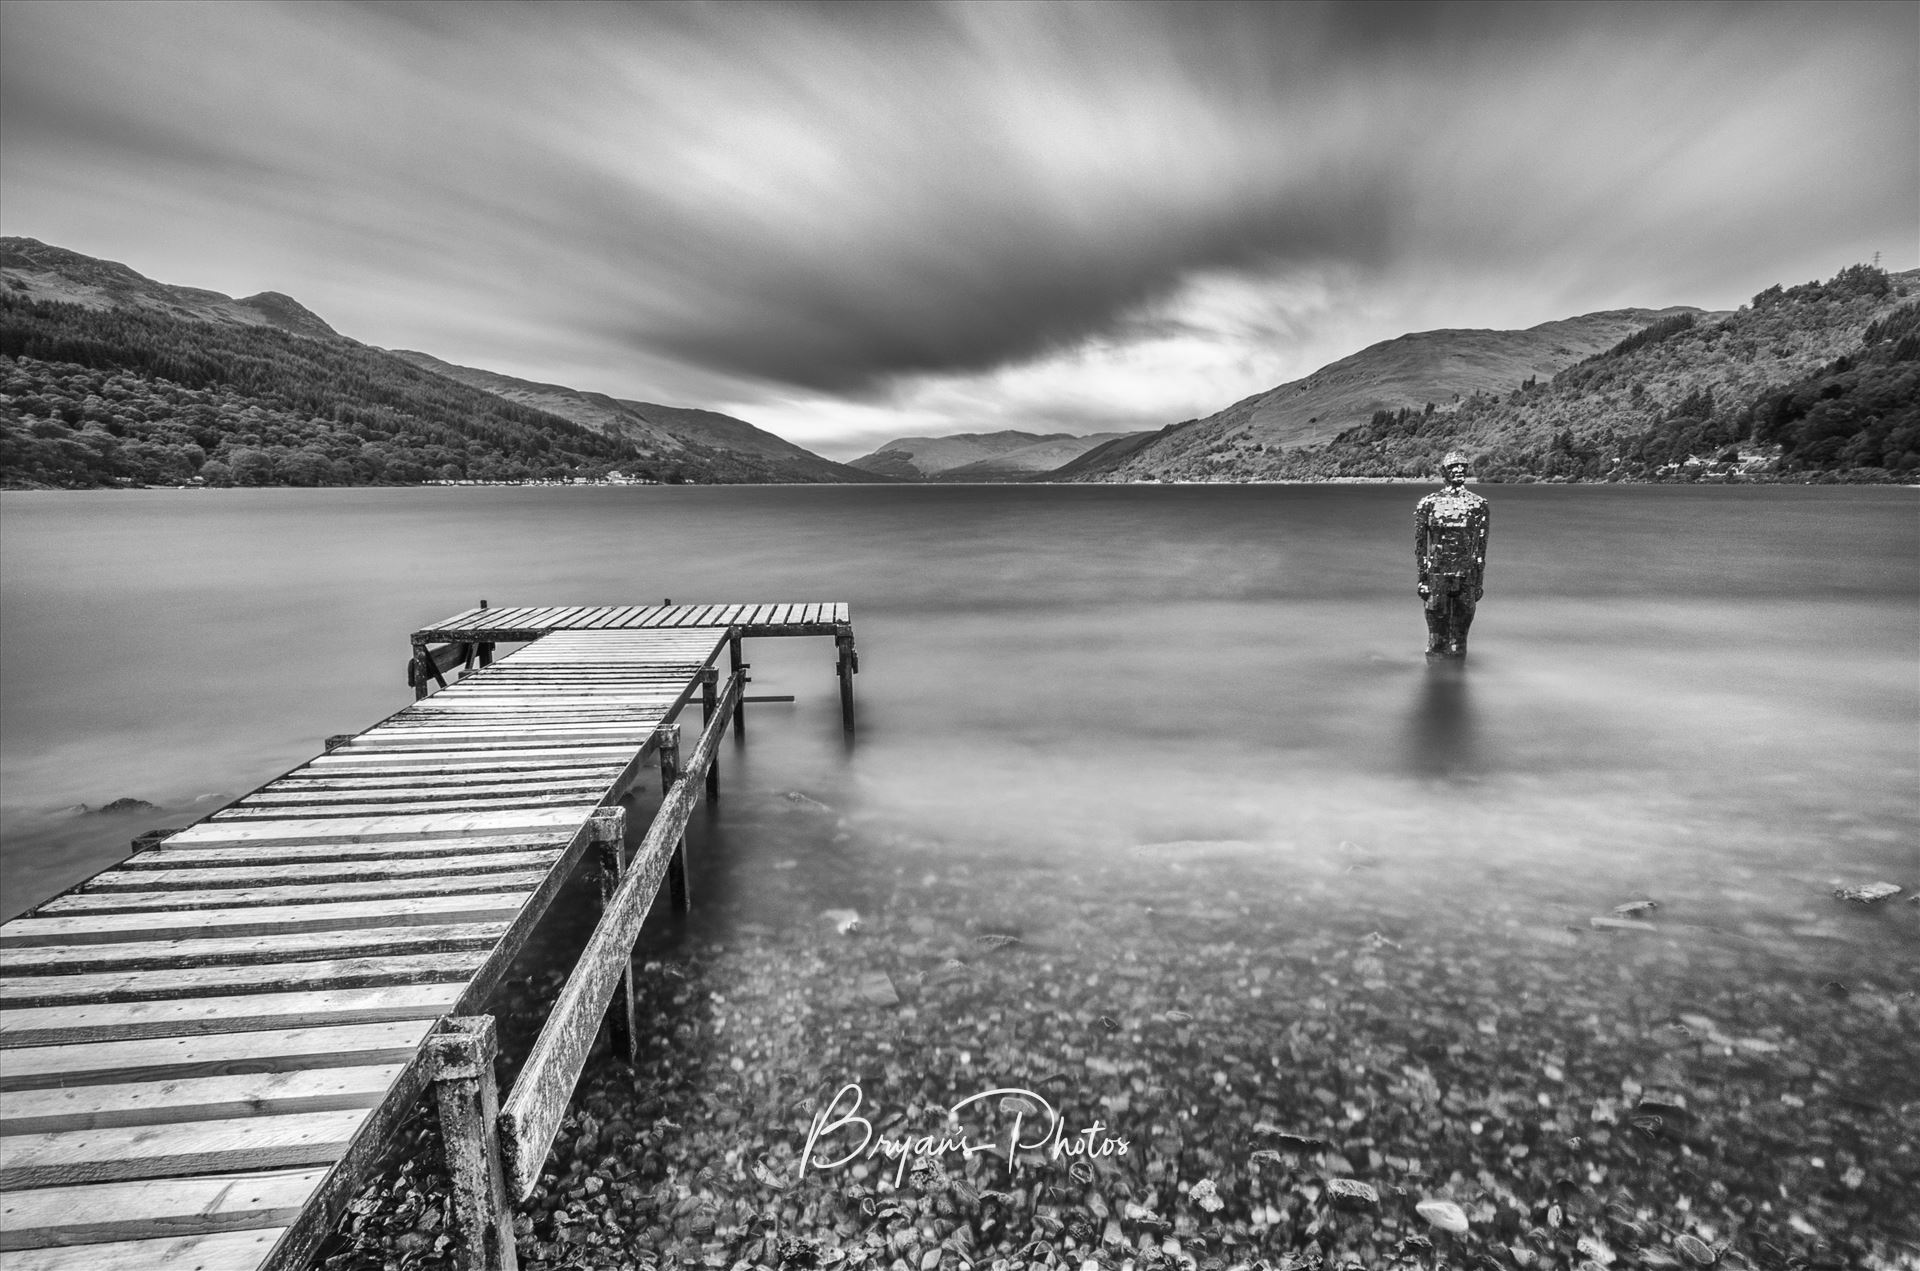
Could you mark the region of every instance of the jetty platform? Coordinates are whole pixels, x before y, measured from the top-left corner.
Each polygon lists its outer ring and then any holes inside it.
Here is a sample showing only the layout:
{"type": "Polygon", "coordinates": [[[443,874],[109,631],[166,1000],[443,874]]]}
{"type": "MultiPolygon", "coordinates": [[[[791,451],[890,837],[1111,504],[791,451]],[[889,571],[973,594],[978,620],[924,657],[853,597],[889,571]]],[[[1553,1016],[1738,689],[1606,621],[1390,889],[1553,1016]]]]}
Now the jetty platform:
{"type": "Polygon", "coordinates": [[[328,738],[324,752],[187,828],[144,834],[128,858],[0,928],[0,1262],[10,1271],[251,1271],[305,1267],[380,1159],[394,1131],[430,1091],[436,1098],[454,1191],[456,1258],[462,1267],[514,1267],[511,1200],[530,1191],[602,1022],[616,1049],[632,1055],[642,1032],[628,978],[634,941],[663,884],[677,909],[688,906],[684,828],[700,796],[718,797],[718,745],[746,701],[743,637],[823,634],[837,640],[843,707],[851,724],[852,629],[845,604],[476,609],[416,633],[409,673],[419,700],[360,733],[328,738]],[[598,869],[598,923],[510,1092],[495,1089],[491,997],[538,923],[583,859],[598,869]],[[663,797],[649,824],[629,834],[621,800],[658,766],[663,797]],[[679,716],[699,702],[699,744],[682,760],[679,716]]]}

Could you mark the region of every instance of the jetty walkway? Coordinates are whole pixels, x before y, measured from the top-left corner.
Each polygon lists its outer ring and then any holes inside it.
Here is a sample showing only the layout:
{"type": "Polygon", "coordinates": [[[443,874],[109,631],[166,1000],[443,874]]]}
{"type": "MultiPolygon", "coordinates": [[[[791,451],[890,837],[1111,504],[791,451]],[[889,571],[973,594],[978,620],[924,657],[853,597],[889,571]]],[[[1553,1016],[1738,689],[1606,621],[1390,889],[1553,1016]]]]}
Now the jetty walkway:
{"type": "Polygon", "coordinates": [[[627,977],[634,940],[663,882],[677,908],[687,905],[684,828],[701,791],[718,796],[717,746],[744,703],[743,636],[830,635],[838,645],[843,707],[851,726],[852,631],[845,604],[473,609],[413,635],[416,702],[187,828],[143,835],[129,858],[0,928],[0,1262],[10,1271],[240,1271],[303,1267],[346,1210],[398,1126],[430,1089],[436,1095],[452,1178],[460,1265],[512,1268],[511,1197],[530,1191],[603,1018],[616,1048],[632,1054],[641,1030],[627,977]],[[494,1089],[491,995],[563,885],[589,854],[599,866],[601,917],[510,1093],[494,1089]],[[658,763],[664,796],[644,835],[627,835],[621,799],[658,763]],[[683,763],[677,718],[692,701],[701,703],[702,736],[683,763]]]}

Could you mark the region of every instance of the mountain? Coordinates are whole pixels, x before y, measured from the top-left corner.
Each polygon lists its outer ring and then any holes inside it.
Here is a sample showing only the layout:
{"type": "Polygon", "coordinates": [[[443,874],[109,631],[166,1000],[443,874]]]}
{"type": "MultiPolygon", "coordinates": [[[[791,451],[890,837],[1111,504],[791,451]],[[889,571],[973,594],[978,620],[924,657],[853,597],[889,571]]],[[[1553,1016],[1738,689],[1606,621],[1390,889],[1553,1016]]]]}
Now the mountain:
{"type": "Polygon", "coordinates": [[[1377,343],[1301,378],[1244,399],[1211,416],[1167,429],[1150,444],[1079,466],[1073,479],[1135,479],[1186,470],[1188,460],[1217,453],[1228,437],[1234,446],[1278,449],[1324,443],[1350,427],[1366,423],[1376,411],[1403,407],[1450,406],[1477,393],[1500,391],[1529,379],[1546,378],[1678,310],[1623,309],[1578,316],[1516,331],[1449,329],[1413,333],[1377,343]]]}
{"type": "Polygon", "coordinates": [[[616,471],[662,481],[747,482],[873,481],[881,478],[833,463],[729,415],[615,399],[454,366],[420,353],[395,354],[349,339],[289,297],[271,291],[238,300],[210,291],[153,282],[126,266],[23,238],[0,238],[0,484],[81,487],[119,484],[314,485],[592,478],[616,471]]]}
{"type": "Polygon", "coordinates": [[[417,351],[397,350],[395,355],[418,367],[510,401],[555,415],[602,435],[627,441],[644,457],[671,464],[698,467],[704,480],[769,483],[885,481],[887,477],[829,460],[736,417],[712,411],[627,400],[557,385],[526,381],[482,369],[459,366],[417,351]]]}
{"type": "MultiPolygon", "coordinates": [[[[1381,388],[1373,414],[1327,438],[1286,442],[1284,429],[1262,430],[1261,404],[1370,364],[1388,371],[1405,363],[1391,351],[1456,344],[1414,336],[1374,346],[1291,385],[1251,398],[1207,419],[1170,427],[1147,445],[1090,454],[1051,479],[1225,481],[1426,476],[1448,449],[1474,455],[1479,476],[1499,480],[1646,480],[1851,474],[1848,479],[1909,479],[1920,470],[1920,301],[1920,269],[1895,276],[1863,264],[1843,270],[1830,281],[1768,288],[1732,314],[1685,309],[1616,311],[1581,329],[1588,340],[1624,315],[1638,325],[1615,342],[1543,376],[1537,371],[1455,397],[1437,380],[1422,397],[1416,380],[1384,374],[1400,401],[1381,388]]],[[[1364,400],[1372,387],[1349,380],[1350,400],[1364,400]]],[[[1500,341],[1474,340],[1472,348],[1499,348],[1500,341]]]]}
{"type": "Polygon", "coordinates": [[[95,310],[136,309],[192,321],[247,326],[266,326],[317,339],[342,339],[328,324],[288,296],[272,291],[237,300],[213,291],[162,284],[146,278],[123,264],[101,260],[26,238],[0,237],[0,278],[16,298],[67,303],[95,310]]]}
{"type": "Polygon", "coordinates": [[[886,443],[874,452],[851,461],[851,466],[897,479],[918,480],[1008,481],[1018,480],[1053,469],[1121,434],[1104,434],[1082,437],[1064,433],[1042,435],[1013,430],[980,434],[970,433],[936,437],[902,437],[886,443]]]}
{"type": "Polygon", "coordinates": [[[1133,437],[1153,434],[1102,433],[1079,436],[1059,435],[939,472],[934,479],[943,482],[1004,482],[1029,480],[1046,475],[1109,443],[1133,437]]]}

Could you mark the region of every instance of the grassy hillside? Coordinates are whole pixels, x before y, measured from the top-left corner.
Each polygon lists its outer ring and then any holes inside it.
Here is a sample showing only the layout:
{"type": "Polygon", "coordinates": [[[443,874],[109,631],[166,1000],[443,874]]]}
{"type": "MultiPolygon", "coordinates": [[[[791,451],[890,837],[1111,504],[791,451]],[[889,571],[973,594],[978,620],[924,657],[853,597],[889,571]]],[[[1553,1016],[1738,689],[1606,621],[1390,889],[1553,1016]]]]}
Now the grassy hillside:
{"type": "Polygon", "coordinates": [[[1544,382],[1473,398],[1451,412],[1381,414],[1320,449],[1278,456],[1273,471],[1305,477],[1423,475],[1447,449],[1467,449],[1484,477],[1509,480],[1694,479],[1706,477],[1910,480],[1920,473],[1920,340],[1914,337],[1920,271],[1895,277],[1870,267],[1855,265],[1827,282],[1768,288],[1737,312],[1717,321],[1667,321],[1544,382]]]}
{"type": "Polygon", "coordinates": [[[1704,314],[1696,310],[1620,311],[1645,317],[1638,328],[1549,376],[1528,375],[1461,397],[1384,407],[1323,443],[1285,448],[1262,439],[1245,402],[1206,421],[1171,428],[1161,440],[1065,475],[1082,480],[1242,480],[1425,476],[1448,449],[1467,449],[1483,477],[1499,480],[1687,479],[1846,472],[1854,479],[1887,479],[1920,466],[1898,421],[1912,408],[1912,384],[1896,351],[1902,346],[1895,311],[1920,288],[1920,271],[1893,278],[1878,269],[1856,265],[1827,282],[1770,288],[1732,314],[1704,314]],[[1806,403],[1806,394],[1831,391],[1846,398],[1851,412],[1806,403]]]}
{"type": "Polygon", "coordinates": [[[1373,345],[1299,379],[1244,399],[1208,417],[1176,426],[1145,447],[1108,454],[1102,462],[1081,465],[1073,479],[1141,479],[1191,479],[1204,473],[1225,446],[1274,450],[1322,443],[1386,410],[1452,407],[1477,394],[1503,390],[1526,380],[1546,378],[1676,310],[1626,309],[1589,314],[1515,331],[1449,329],[1412,333],[1373,345]]]}

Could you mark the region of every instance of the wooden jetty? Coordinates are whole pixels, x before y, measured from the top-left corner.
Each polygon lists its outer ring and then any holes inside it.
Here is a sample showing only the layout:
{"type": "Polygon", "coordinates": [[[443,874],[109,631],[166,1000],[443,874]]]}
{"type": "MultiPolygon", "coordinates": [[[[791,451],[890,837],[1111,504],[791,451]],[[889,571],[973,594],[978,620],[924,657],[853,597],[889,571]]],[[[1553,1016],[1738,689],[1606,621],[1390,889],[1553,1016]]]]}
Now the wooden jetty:
{"type": "Polygon", "coordinates": [[[569,606],[490,608],[485,602],[413,634],[407,682],[423,697],[434,683],[446,687],[445,672],[456,666],[487,666],[495,644],[533,640],[556,631],[621,631],[724,627],[731,629],[730,646],[732,668],[741,670],[741,639],[746,636],[831,636],[835,639],[844,729],[854,731],[853,676],[858,671],[858,656],[846,603],[809,603],[674,605],[670,600],[656,606],[569,606]]]}
{"type": "Polygon", "coordinates": [[[628,975],[633,943],[663,881],[675,906],[687,906],[684,828],[701,791],[717,797],[717,746],[744,703],[743,636],[825,634],[837,640],[843,707],[851,727],[852,631],[845,604],[474,609],[414,635],[417,702],[187,828],[143,835],[129,858],[0,928],[0,1263],[9,1271],[250,1271],[304,1267],[367,1178],[394,1130],[430,1088],[436,1096],[454,1184],[456,1251],[467,1268],[515,1266],[509,1199],[530,1193],[603,1018],[616,1048],[632,1054],[639,1034],[628,975]],[[591,853],[600,873],[600,919],[511,1092],[495,1090],[489,997],[575,867],[591,853]],[[644,835],[630,848],[620,800],[657,762],[664,797],[644,835]],[[677,717],[697,699],[703,732],[683,763],[677,717]],[[496,659],[496,644],[527,643],[496,659]],[[454,664],[471,672],[448,686],[454,664]]]}

